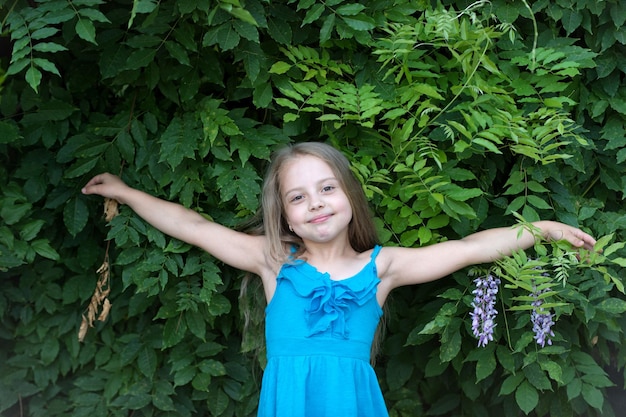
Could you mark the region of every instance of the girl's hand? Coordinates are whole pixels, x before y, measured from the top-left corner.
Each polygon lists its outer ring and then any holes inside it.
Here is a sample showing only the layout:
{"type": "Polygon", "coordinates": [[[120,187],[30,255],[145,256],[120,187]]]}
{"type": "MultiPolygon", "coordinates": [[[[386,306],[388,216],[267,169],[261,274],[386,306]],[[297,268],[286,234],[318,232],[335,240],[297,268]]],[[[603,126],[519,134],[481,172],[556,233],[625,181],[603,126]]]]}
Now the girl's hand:
{"type": "Polygon", "coordinates": [[[593,250],[596,240],[590,235],[577,228],[558,222],[547,222],[546,226],[542,226],[541,228],[545,238],[550,241],[557,241],[564,240],[569,242],[573,246],[579,248],[583,248],[587,250],[593,250]]]}
{"type": "Polygon", "coordinates": [[[104,173],[95,176],[82,188],[81,192],[86,195],[95,194],[105,197],[117,200],[121,203],[124,203],[122,196],[124,190],[130,188],[118,177],[108,173],[104,173]]]}

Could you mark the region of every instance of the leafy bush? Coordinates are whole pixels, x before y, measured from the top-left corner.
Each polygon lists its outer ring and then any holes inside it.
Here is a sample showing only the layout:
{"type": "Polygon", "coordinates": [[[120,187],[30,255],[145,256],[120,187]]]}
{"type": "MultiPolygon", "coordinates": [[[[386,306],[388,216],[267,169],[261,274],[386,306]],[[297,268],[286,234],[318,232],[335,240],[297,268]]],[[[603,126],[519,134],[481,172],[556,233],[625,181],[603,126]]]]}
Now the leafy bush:
{"type": "Polygon", "coordinates": [[[80,187],[97,171],[120,173],[131,185],[163,198],[177,201],[233,228],[255,213],[263,172],[272,150],[288,142],[326,140],[345,151],[370,200],[383,242],[388,245],[421,246],[465,235],[481,228],[552,218],[593,231],[603,251],[580,260],[569,249],[546,241],[493,265],[477,266],[435,283],[397,290],[392,296],[383,351],[376,367],[392,416],[435,415],[586,415],[616,415],[607,397],[611,386],[623,389],[625,319],[623,268],[625,158],[623,86],[624,8],[619,1],[489,2],[364,1],[288,2],[97,0],[24,2],[16,0],[0,7],[3,40],[11,49],[0,60],[0,151],[2,155],[0,205],[0,339],[0,411],[5,415],[145,415],[254,415],[258,394],[262,359],[242,353],[242,320],[238,297],[241,275],[206,255],[149,227],[127,208],[107,204],[108,220],[102,218],[103,201],[80,195],[80,187]],[[473,279],[489,272],[501,278],[494,341],[478,348],[471,322],[473,279]],[[554,315],[552,345],[535,343],[531,319],[537,295],[543,308],[554,315]]]}

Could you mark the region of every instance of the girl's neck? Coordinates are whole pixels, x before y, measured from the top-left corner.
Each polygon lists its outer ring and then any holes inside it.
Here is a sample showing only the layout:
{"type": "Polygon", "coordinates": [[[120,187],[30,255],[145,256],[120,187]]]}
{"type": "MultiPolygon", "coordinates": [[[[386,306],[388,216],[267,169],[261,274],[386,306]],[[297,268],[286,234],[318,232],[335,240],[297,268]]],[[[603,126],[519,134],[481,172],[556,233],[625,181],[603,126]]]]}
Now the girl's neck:
{"type": "Polygon", "coordinates": [[[320,263],[325,263],[339,261],[357,256],[358,254],[348,242],[317,243],[307,242],[309,243],[305,243],[305,249],[303,257],[310,260],[314,260],[320,263]]]}

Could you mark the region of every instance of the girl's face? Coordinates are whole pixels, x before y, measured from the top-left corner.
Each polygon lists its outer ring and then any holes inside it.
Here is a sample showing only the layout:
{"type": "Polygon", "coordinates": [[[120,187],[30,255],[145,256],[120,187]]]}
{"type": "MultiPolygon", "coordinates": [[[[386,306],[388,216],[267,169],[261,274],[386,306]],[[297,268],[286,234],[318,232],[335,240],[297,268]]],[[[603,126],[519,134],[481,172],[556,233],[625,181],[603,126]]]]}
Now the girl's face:
{"type": "Polygon", "coordinates": [[[316,157],[308,155],[304,155],[290,161],[285,164],[279,175],[281,197],[285,211],[286,219],[295,234],[307,242],[323,243],[332,241],[338,238],[347,240],[348,232],[348,225],[352,218],[352,209],[348,199],[333,171],[327,163],[316,157]]]}

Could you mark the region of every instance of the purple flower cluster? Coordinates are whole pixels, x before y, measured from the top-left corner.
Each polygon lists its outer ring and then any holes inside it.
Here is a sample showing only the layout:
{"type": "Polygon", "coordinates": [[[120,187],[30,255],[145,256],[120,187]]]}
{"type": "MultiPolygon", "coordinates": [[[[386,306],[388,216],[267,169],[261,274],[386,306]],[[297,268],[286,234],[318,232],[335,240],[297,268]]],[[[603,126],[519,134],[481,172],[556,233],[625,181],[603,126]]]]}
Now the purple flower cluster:
{"type": "Polygon", "coordinates": [[[495,306],[496,297],[500,283],[500,279],[489,274],[485,277],[479,277],[473,281],[477,287],[473,290],[474,298],[472,305],[474,309],[470,314],[472,318],[472,327],[473,333],[478,339],[478,346],[482,347],[486,346],[488,342],[493,340],[493,333],[496,325],[495,320],[497,313],[495,306]]]}
{"type": "Polygon", "coordinates": [[[551,290],[548,288],[542,291],[536,291],[530,294],[536,299],[532,302],[533,309],[531,316],[531,321],[533,325],[533,330],[535,334],[534,338],[541,347],[545,347],[545,344],[552,345],[551,337],[555,336],[554,332],[551,329],[554,324],[554,315],[542,307],[544,300],[537,298],[544,293],[551,290]]]}

